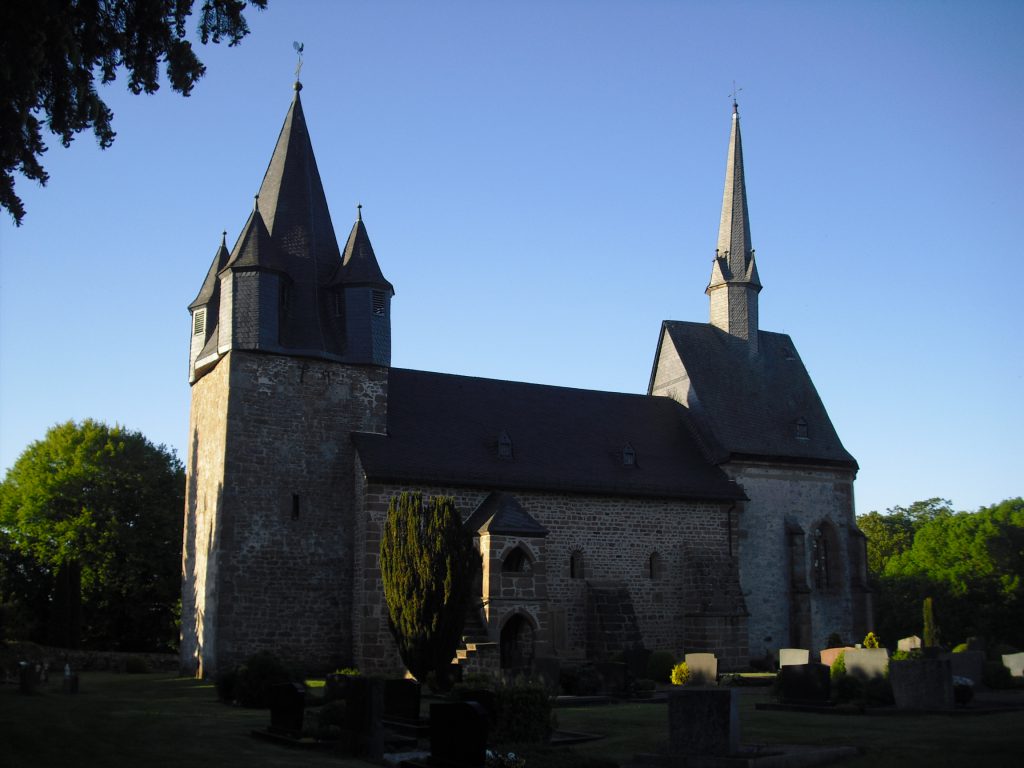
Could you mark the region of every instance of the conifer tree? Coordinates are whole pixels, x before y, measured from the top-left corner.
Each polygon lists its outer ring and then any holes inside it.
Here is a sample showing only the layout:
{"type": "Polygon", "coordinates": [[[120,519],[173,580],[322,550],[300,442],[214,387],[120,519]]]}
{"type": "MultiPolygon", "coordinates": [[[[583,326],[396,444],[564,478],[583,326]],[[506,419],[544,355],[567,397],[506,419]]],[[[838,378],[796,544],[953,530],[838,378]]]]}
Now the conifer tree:
{"type": "Polygon", "coordinates": [[[381,540],[380,561],[385,599],[389,614],[389,625],[404,663],[414,677],[423,682],[428,672],[434,672],[442,687],[446,684],[450,665],[461,635],[471,590],[480,561],[469,534],[464,530],[453,499],[449,497],[432,497],[425,502],[421,493],[404,493],[391,498],[381,540]]]}

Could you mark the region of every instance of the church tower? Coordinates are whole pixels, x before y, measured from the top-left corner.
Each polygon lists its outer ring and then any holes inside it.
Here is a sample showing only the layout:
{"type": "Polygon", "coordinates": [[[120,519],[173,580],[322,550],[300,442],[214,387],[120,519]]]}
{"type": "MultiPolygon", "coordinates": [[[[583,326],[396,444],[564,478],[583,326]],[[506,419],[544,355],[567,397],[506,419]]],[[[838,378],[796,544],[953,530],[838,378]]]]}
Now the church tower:
{"type": "Polygon", "coordinates": [[[749,352],[752,356],[758,353],[758,295],[762,287],[759,280],[751,240],[745,183],[738,105],[734,102],[718,241],[710,279],[706,292],[710,299],[710,324],[747,343],[749,352]]]}
{"type": "Polygon", "coordinates": [[[338,246],[300,98],[299,82],[250,215],[230,253],[224,239],[192,304],[189,379],[192,389],[184,541],[181,670],[209,677],[265,647],[287,656],[346,664],[352,652],[352,534],[357,507],[352,432],[385,432],[390,351],[390,305],[394,290],[380,270],[360,210],[343,253],[338,246]]]}

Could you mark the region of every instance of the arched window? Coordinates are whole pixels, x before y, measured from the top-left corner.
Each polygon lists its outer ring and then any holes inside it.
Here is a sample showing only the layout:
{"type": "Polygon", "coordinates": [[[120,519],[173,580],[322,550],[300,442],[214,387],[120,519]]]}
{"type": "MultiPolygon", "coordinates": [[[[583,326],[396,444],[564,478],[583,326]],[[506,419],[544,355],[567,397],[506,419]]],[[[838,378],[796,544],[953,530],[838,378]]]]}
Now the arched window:
{"type": "Polygon", "coordinates": [[[501,573],[516,574],[527,574],[530,570],[530,559],[528,555],[521,546],[516,546],[507,554],[502,563],[501,573]]]}
{"type": "Polygon", "coordinates": [[[572,579],[584,579],[584,556],[582,550],[574,550],[570,555],[569,565],[570,577],[572,579]]]}
{"type": "Polygon", "coordinates": [[[838,566],[839,548],[835,530],[829,522],[823,522],[814,529],[812,535],[812,567],[814,584],[816,589],[828,589],[838,585],[838,566]]]}
{"type": "Polygon", "coordinates": [[[498,440],[498,456],[502,458],[513,458],[513,445],[512,440],[508,433],[503,430],[500,434],[498,440]]]}
{"type": "Polygon", "coordinates": [[[663,564],[661,556],[656,552],[652,552],[648,558],[647,567],[647,576],[650,580],[654,581],[661,580],[663,573],[663,564]]]}

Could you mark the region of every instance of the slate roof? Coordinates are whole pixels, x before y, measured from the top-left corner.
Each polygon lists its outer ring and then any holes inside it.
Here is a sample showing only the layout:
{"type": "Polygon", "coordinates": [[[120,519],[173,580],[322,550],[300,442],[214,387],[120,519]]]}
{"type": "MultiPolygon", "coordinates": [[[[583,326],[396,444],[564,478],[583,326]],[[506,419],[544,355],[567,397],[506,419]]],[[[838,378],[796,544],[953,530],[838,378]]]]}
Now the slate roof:
{"type": "Polygon", "coordinates": [[[745,498],[741,489],[705,458],[691,431],[686,409],[668,398],[594,391],[390,368],[387,435],[357,433],[353,438],[367,476],[373,480],[518,490],[536,490],[725,501],[745,498]],[[512,456],[499,457],[498,438],[504,430],[512,440],[512,456]],[[635,449],[636,466],[625,466],[622,453],[627,443],[635,449]]]}
{"type": "Polygon", "coordinates": [[[360,212],[347,240],[339,267],[331,283],[335,284],[366,285],[383,288],[394,294],[394,287],[383,275],[376,257],[360,212]]]}
{"type": "Polygon", "coordinates": [[[512,494],[496,491],[487,496],[465,522],[464,526],[470,531],[500,535],[513,535],[531,537],[545,537],[549,532],[529,514],[512,494]]]}
{"type": "Polygon", "coordinates": [[[695,397],[688,404],[695,422],[719,461],[743,457],[758,457],[776,460],[806,461],[857,468],[856,461],[843,446],[789,335],[759,331],[758,354],[751,356],[746,343],[709,324],[665,320],[655,366],[666,338],[673,344],[689,377],[695,397]],[[806,439],[797,437],[797,422],[800,418],[806,422],[806,439]]]}
{"type": "Polygon", "coordinates": [[[257,202],[234,247],[226,268],[233,269],[258,268],[286,272],[287,268],[283,258],[271,237],[265,224],[257,202]]]}
{"type": "Polygon", "coordinates": [[[226,232],[215,255],[210,268],[198,294],[194,301],[187,307],[190,311],[209,303],[219,291],[218,273],[223,269],[229,259],[230,255],[226,247],[226,232]]]}

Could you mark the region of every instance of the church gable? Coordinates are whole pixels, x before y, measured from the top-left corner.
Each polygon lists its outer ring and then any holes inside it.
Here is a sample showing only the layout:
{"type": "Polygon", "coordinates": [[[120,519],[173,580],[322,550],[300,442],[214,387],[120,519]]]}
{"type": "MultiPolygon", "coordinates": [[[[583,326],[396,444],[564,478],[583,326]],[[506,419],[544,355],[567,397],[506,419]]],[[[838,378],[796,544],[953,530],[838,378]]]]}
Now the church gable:
{"type": "Polygon", "coordinates": [[[709,434],[728,456],[807,461],[857,468],[855,460],[843,446],[789,335],[760,331],[758,356],[750,356],[745,344],[711,325],[691,322],[665,321],[660,353],[651,378],[651,394],[685,399],[702,433],[709,434]],[[672,355],[665,351],[665,345],[671,345],[672,355]]]}

